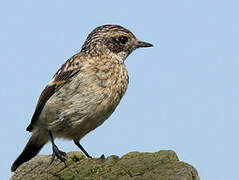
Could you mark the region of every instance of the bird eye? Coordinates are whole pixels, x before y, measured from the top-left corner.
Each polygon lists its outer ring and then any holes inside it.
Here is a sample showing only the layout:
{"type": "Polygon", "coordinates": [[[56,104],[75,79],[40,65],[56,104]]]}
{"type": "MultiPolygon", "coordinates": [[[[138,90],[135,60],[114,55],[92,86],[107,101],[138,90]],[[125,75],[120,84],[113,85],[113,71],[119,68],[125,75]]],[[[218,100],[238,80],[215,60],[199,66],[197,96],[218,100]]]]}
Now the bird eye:
{"type": "Polygon", "coordinates": [[[120,35],[119,40],[121,44],[126,44],[128,42],[128,38],[125,36],[121,36],[120,35]]]}

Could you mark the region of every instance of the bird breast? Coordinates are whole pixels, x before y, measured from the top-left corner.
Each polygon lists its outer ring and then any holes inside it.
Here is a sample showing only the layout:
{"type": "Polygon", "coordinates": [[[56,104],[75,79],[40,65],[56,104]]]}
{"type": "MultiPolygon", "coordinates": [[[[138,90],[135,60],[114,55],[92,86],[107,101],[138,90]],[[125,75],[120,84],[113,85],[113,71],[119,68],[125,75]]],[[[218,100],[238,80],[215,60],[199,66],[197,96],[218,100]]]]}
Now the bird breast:
{"type": "Polygon", "coordinates": [[[101,61],[96,65],[95,72],[95,76],[98,86],[102,87],[102,91],[104,95],[104,98],[101,104],[101,105],[109,108],[114,110],[118,104],[125,93],[128,83],[128,74],[125,65],[117,60],[110,59],[101,59],[101,61]]]}
{"type": "Polygon", "coordinates": [[[117,60],[104,58],[100,58],[102,59],[96,63],[93,67],[93,72],[90,77],[90,78],[94,85],[95,90],[94,91],[96,96],[100,98],[100,103],[97,105],[92,119],[96,120],[95,121],[95,126],[93,122],[93,129],[97,127],[105,121],[113,112],[119,103],[126,91],[128,83],[128,74],[125,65],[117,60]]]}

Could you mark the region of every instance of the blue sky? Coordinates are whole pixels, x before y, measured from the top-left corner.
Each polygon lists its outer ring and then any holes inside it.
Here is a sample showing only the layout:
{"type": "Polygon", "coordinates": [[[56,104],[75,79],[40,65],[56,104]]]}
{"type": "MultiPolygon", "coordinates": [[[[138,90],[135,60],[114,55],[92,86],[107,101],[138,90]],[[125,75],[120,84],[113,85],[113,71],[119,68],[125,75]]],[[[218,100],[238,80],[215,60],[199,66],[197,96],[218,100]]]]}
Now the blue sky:
{"type": "MultiPolygon", "coordinates": [[[[114,114],[100,127],[82,139],[82,144],[89,153],[96,157],[103,153],[107,156],[115,154],[120,156],[130,151],[151,152],[168,149],[174,150],[182,161],[192,164],[198,171],[201,179],[212,179],[223,180],[236,178],[238,169],[239,155],[238,134],[239,118],[239,87],[238,83],[239,71],[239,22],[238,1],[203,0],[199,1],[180,0],[160,1],[99,1],[95,2],[85,1],[48,1],[44,0],[37,2],[21,0],[0,2],[0,20],[1,24],[0,33],[0,59],[2,85],[0,89],[1,101],[0,105],[1,137],[2,145],[0,149],[1,159],[0,166],[2,179],[9,179],[12,174],[10,170],[11,164],[23,149],[30,135],[25,129],[29,123],[40,93],[61,64],[66,60],[79,51],[88,33],[97,26],[104,24],[119,24],[129,29],[140,39],[154,44],[153,48],[135,50],[127,59],[126,64],[129,72],[130,82],[127,92],[114,114]]],[[[66,152],[79,150],[71,141],[56,140],[58,147],[66,152]]],[[[51,145],[47,144],[40,153],[51,154],[51,145]]]]}

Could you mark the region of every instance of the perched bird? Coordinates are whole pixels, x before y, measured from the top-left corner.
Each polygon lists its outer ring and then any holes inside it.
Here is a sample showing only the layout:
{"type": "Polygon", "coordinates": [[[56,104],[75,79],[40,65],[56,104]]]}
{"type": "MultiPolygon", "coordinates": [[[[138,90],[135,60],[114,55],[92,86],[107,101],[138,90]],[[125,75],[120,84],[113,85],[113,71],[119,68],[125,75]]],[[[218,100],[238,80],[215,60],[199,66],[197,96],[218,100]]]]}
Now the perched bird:
{"type": "Polygon", "coordinates": [[[11,171],[15,171],[20,165],[34,157],[48,141],[51,141],[53,153],[51,163],[54,161],[55,156],[65,163],[66,159],[66,153],[59,150],[54,142],[54,138],[60,137],[72,140],[83,152],[89,158],[91,157],[81,145],[79,141],[88,133],[96,128],[104,122],[114,111],[126,91],[128,83],[128,74],[125,66],[124,61],[131,52],[140,47],[151,47],[152,44],[140,41],[127,29],[118,25],[103,25],[94,29],[88,36],[82,47],[81,51],[67,60],[55,74],[52,79],[45,88],[41,94],[30,124],[26,130],[33,133],[22,152],[12,165],[11,171]]]}

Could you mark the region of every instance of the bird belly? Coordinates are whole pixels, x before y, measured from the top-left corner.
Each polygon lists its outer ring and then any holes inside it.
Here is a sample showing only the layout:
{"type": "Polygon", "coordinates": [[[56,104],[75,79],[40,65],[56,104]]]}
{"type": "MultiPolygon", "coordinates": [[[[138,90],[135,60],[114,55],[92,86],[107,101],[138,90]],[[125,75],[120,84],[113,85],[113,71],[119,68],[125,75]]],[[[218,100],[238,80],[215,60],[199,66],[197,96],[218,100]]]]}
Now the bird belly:
{"type": "MultiPolygon", "coordinates": [[[[103,99],[101,103],[100,103],[92,109],[94,109],[94,111],[86,116],[77,120],[73,122],[72,127],[72,132],[70,134],[71,137],[69,138],[73,138],[79,140],[83,137],[88,133],[96,128],[102,124],[105,120],[109,118],[116,108],[120,100],[121,99],[117,98],[119,100],[114,101],[110,101],[111,98],[105,98],[107,99],[103,99]]],[[[81,113],[80,111],[79,114],[81,113]]]]}
{"type": "Polygon", "coordinates": [[[119,94],[111,92],[107,97],[108,92],[104,88],[104,92],[101,87],[97,92],[99,92],[98,95],[91,95],[90,90],[87,94],[81,93],[77,93],[73,96],[60,105],[56,105],[61,101],[49,101],[44,110],[47,114],[46,121],[48,121],[48,129],[50,129],[55,137],[60,137],[70,139],[79,140],[83,137],[88,133],[96,128],[102,124],[114,111],[120,100],[119,94]]]}

